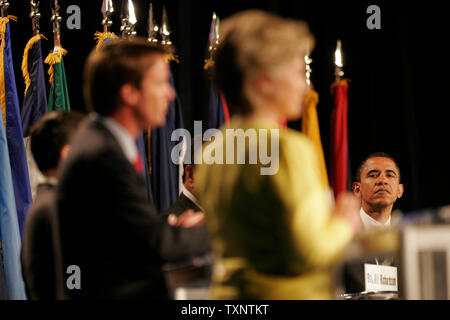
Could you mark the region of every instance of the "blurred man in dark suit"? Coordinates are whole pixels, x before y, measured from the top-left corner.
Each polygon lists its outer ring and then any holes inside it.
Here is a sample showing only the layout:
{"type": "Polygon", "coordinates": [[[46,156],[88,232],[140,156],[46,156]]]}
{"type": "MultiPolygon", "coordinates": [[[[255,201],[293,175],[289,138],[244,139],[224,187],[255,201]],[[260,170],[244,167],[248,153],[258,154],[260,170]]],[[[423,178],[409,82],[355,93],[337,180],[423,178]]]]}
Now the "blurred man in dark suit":
{"type": "MultiPolygon", "coordinates": [[[[61,235],[62,268],[66,277],[65,298],[74,299],[99,298],[104,299],[167,299],[169,295],[161,267],[162,261],[159,252],[162,240],[161,231],[169,227],[166,215],[159,215],[147,198],[145,183],[140,173],[143,167],[135,141],[144,128],[162,126],[165,122],[169,103],[176,95],[169,81],[170,72],[166,57],[169,49],[150,43],[144,39],[137,38],[130,40],[116,40],[91,53],[86,61],[83,87],[87,107],[95,112],[89,122],[73,144],[73,149],[62,170],[58,192],[58,213],[61,235]]],[[[204,215],[191,210],[172,220],[171,224],[187,227],[204,222],[204,215]]]]}
{"type": "MultiPolygon", "coordinates": [[[[210,285],[211,269],[213,256],[212,256],[210,240],[206,225],[196,226],[197,227],[187,228],[172,227],[171,230],[164,229],[164,234],[165,240],[161,248],[161,255],[165,262],[164,269],[169,283],[175,298],[180,287],[189,300],[190,289],[206,288],[210,285]]],[[[178,216],[187,210],[204,211],[196,196],[195,185],[195,166],[193,161],[188,163],[186,160],[192,158],[187,155],[194,155],[194,140],[192,140],[187,148],[183,165],[183,182],[180,195],[176,201],[164,214],[168,215],[168,219],[170,220],[178,216]]]]}
{"type": "MultiPolygon", "coordinates": [[[[162,255],[165,261],[171,263],[185,263],[189,264],[193,263],[195,259],[210,253],[210,245],[209,236],[205,225],[199,226],[187,229],[174,227],[172,231],[166,233],[166,236],[175,238],[178,245],[176,248],[172,245],[173,241],[164,242],[171,245],[161,248],[162,255]]],[[[183,164],[183,183],[181,186],[181,192],[175,203],[163,213],[168,215],[169,221],[179,216],[184,212],[188,210],[193,210],[197,212],[203,210],[196,196],[195,187],[195,168],[194,163],[186,163],[187,156],[185,156],[185,160],[183,164]]],[[[194,144],[192,140],[189,145],[186,155],[191,151],[190,155],[194,155],[194,144]]]]}
{"type": "Polygon", "coordinates": [[[54,111],[43,116],[33,127],[31,131],[31,148],[33,156],[39,169],[45,177],[45,181],[38,185],[36,198],[27,215],[21,254],[23,278],[25,282],[28,299],[56,299],[56,281],[61,281],[60,275],[56,275],[55,263],[59,263],[59,256],[54,248],[59,243],[56,224],[55,193],[59,168],[61,163],[67,156],[70,149],[70,141],[81,126],[84,115],[77,112],[68,112],[54,111]]]}

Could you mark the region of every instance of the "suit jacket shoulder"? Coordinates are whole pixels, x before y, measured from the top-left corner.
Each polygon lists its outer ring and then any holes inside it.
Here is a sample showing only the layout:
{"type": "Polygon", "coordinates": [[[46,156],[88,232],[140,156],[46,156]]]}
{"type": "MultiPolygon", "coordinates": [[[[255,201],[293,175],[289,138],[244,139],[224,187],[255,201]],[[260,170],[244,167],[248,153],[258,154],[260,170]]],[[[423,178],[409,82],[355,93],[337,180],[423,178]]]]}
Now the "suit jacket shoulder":
{"type": "Polygon", "coordinates": [[[21,253],[22,269],[27,295],[29,299],[55,299],[56,295],[55,290],[56,286],[54,248],[54,225],[56,216],[55,197],[55,186],[48,184],[42,184],[38,186],[37,195],[35,201],[27,215],[24,235],[21,253]]]}
{"type": "Polygon", "coordinates": [[[181,193],[174,204],[168,209],[163,213],[167,215],[171,213],[178,215],[179,215],[187,210],[201,211],[201,210],[195,203],[182,193],[181,193]]]}
{"type": "Polygon", "coordinates": [[[101,297],[106,298],[167,298],[167,291],[161,269],[161,262],[157,248],[160,230],[165,224],[147,198],[145,182],[125,156],[116,139],[99,120],[94,120],[79,134],[73,143],[71,153],[63,165],[57,193],[58,214],[61,231],[61,243],[63,255],[63,269],[71,265],[78,265],[82,272],[81,285],[84,290],[67,292],[68,297],[81,298],[101,297]]]}

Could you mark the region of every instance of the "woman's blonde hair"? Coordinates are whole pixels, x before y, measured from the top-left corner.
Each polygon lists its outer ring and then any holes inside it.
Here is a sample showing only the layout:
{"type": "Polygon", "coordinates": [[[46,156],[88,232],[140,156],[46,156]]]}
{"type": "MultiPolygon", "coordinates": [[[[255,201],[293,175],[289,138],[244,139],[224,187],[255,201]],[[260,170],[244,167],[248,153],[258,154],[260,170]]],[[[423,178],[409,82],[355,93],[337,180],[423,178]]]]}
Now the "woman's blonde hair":
{"type": "Polygon", "coordinates": [[[278,66],[298,56],[302,57],[313,49],[314,39],[306,23],[282,17],[259,10],[247,10],[235,14],[223,20],[220,27],[220,40],[215,59],[215,75],[217,84],[224,94],[232,114],[246,114],[252,109],[243,93],[244,80],[254,73],[269,72],[278,66]]]}

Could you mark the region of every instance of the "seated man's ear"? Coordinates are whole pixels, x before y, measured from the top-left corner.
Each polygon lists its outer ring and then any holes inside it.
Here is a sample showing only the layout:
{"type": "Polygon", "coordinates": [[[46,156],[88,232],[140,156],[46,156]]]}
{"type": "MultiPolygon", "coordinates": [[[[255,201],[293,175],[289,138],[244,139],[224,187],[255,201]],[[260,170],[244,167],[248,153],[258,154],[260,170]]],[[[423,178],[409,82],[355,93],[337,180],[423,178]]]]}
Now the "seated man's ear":
{"type": "Polygon", "coordinates": [[[398,187],[398,193],[397,198],[401,198],[403,194],[404,190],[404,188],[403,184],[399,184],[398,187]]]}
{"type": "Polygon", "coordinates": [[[360,183],[358,182],[354,182],[352,186],[353,194],[358,197],[360,197],[360,183]]]}
{"type": "Polygon", "coordinates": [[[60,151],[60,157],[59,161],[62,161],[66,159],[71,149],[71,146],[69,144],[65,144],[60,151]]]}

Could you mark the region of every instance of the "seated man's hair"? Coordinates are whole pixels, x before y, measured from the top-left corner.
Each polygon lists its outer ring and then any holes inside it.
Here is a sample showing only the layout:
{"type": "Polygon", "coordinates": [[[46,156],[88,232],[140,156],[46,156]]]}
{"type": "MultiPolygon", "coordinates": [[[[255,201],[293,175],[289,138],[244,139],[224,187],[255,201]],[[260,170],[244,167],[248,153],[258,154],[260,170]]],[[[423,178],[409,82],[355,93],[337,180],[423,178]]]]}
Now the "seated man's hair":
{"type": "Polygon", "coordinates": [[[201,136],[196,136],[194,137],[193,137],[189,143],[190,143],[190,148],[186,150],[185,149],[185,154],[183,160],[183,170],[182,181],[184,184],[186,180],[185,169],[187,165],[190,165],[195,168],[195,160],[194,162],[195,156],[195,143],[196,139],[200,141],[198,142],[202,145],[201,136]],[[190,161],[187,160],[190,158],[190,161]]]}
{"type": "Polygon", "coordinates": [[[386,153],[382,152],[375,152],[366,157],[359,165],[356,172],[355,181],[360,182],[361,180],[361,174],[362,168],[366,162],[367,161],[372,158],[378,157],[382,157],[391,159],[394,163],[398,171],[399,178],[399,182],[401,182],[401,178],[400,169],[395,159],[390,155],[386,153]]]}
{"type": "Polygon", "coordinates": [[[57,111],[53,111],[43,116],[31,129],[30,140],[31,138],[31,150],[36,163],[40,171],[44,173],[49,170],[58,168],[60,153],[64,145],[69,144],[74,135],[78,129],[85,116],[84,114],[76,111],[71,112],[57,111]]]}

